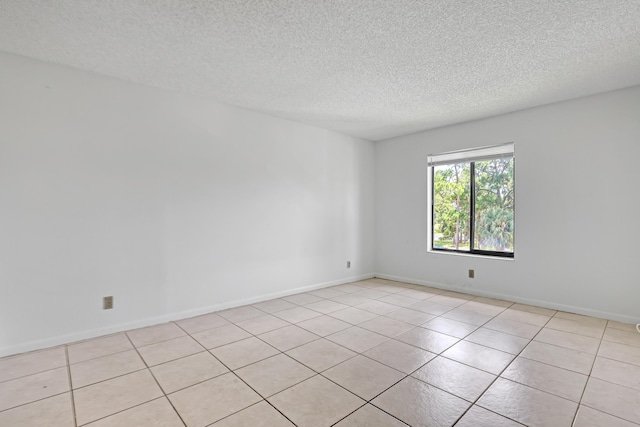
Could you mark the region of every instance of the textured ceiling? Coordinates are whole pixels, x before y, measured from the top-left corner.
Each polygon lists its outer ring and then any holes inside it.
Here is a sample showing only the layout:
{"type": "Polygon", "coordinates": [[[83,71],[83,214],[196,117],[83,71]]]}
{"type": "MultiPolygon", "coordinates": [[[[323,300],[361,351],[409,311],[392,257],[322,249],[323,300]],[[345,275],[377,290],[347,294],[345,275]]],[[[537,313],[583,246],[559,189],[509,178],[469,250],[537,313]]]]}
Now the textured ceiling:
{"type": "Polygon", "coordinates": [[[223,102],[375,140],[624,87],[640,84],[640,0],[484,0],[470,1],[432,0],[0,0],[0,50],[140,83],[216,99],[223,102]]]}

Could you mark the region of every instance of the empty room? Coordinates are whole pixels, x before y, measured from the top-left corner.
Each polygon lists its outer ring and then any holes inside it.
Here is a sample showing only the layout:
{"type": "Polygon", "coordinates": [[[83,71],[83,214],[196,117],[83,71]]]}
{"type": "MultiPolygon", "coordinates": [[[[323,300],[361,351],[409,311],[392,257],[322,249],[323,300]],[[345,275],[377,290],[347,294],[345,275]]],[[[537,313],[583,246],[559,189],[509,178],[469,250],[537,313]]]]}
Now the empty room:
{"type": "Polygon", "coordinates": [[[640,266],[634,249],[640,238],[640,0],[493,1],[75,0],[0,0],[0,427],[254,427],[457,426],[640,427],[640,266]]]}

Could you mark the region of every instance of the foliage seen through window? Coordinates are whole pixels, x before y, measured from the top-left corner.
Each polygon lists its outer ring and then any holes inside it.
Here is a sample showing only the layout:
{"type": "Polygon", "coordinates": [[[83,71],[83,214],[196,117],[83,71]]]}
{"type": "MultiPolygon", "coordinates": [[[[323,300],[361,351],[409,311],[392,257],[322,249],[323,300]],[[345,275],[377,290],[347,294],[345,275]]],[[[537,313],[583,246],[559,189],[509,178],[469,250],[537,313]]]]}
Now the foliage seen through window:
{"type": "Polygon", "coordinates": [[[433,249],[448,250],[513,257],[514,247],[514,158],[499,158],[472,162],[438,165],[433,167],[433,249]]]}

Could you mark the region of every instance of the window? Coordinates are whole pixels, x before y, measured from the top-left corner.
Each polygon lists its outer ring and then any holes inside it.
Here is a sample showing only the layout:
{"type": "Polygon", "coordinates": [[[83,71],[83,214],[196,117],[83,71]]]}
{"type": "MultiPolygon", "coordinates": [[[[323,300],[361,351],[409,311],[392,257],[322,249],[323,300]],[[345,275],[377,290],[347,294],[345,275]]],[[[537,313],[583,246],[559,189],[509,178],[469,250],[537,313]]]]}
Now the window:
{"type": "Polygon", "coordinates": [[[515,195],[514,168],[515,168],[514,143],[497,146],[445,153],[429,156],[428,163],[430,171],[431,197],[431,250],[506,257],[514,257],[515,195]]]}

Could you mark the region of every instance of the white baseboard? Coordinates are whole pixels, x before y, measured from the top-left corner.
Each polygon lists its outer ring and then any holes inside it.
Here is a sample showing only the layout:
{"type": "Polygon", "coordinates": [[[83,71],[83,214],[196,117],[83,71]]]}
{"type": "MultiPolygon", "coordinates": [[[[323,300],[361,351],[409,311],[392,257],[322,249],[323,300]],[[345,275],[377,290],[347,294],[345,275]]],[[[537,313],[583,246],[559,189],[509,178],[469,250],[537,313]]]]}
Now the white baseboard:
{"type": "Polygon", "coordinates": [[[260,302],[290,295],[343,284],[366,279],[373,278],[375,274],[371,273],[296,288],[244,299],[226,302],[196,309],[166,314],[166,315],[147,318],[125,323],[53,337],[0,348],[0,357],[22,353],[72,343],[83,340],[116,333],[191,317],[260,302]]]}
{"type": "Polygon", "coordinates": [[[606,312],[593,309],[556,303],[554,302],[521,297],[515,295],[511,295],[480,290],[467,287],[458,287],[446,284],[405,277],[392,275],[381,273],[376,273],[375,277],[402,282],[469,294],[479,296],[500,299],[530,305],[584,315],[617,321],[625,323],[636,324],[640,323],[640,317],[629,316],[616,313],[606,312]]]}

